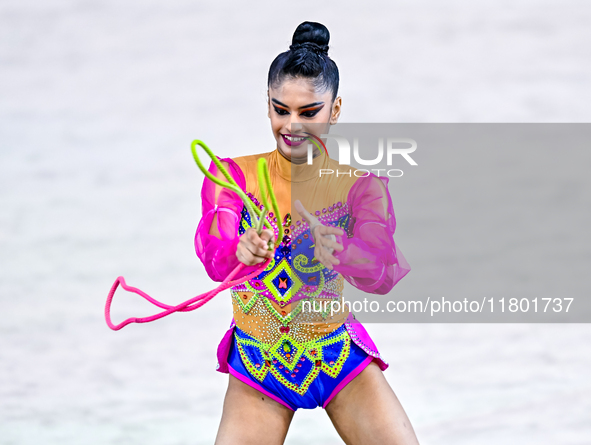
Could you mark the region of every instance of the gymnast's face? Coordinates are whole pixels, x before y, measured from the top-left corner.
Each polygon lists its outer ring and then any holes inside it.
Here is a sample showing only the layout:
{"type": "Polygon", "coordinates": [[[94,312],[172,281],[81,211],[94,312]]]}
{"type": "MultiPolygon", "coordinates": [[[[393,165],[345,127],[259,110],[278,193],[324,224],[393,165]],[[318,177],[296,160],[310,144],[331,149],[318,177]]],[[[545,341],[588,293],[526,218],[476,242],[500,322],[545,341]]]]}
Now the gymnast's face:
{"type": "MultiPolygon", "coordinates": [[[[269,87],[268,94],[268,115],[270,119],[273,133],[277,143],[277,148],[281,154],[292,162],[298,164],[307,162],[307,153],[308,141],[301,138],[310,132],[320,139],[320,134],[328,134],[329,124],[336,124],[341,111],[341,98],[338,97],[332,102],[332,91],[318,92],[310,80],[303,78],[285,79],[281,84],[274,87],[269,87]]],[[[318,148],[314,146],[314,157],[320,155],[318,148]]]]}

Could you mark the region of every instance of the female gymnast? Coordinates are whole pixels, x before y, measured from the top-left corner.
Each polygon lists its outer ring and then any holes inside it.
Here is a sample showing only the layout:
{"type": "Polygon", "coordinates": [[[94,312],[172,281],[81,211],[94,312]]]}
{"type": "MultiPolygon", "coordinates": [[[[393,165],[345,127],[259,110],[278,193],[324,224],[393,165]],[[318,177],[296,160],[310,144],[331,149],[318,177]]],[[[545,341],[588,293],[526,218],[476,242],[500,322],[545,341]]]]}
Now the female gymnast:
{"type": "MultiPolygon", "coordinates": [[[[260,206],[261,198],[257,180],[257,161],[261,156],[267,160],[272,184],[282,215],[269,214],[268,219],[275,231],[267,229],[258,235],[240,198],[233,192],[205,179],[202,190],[202,216],[195,238],[196,251],[212,280],[221,281],[241,262],[246,265],[240,276],[245,276],[271,257],[271,262],[260,275],[231,289],[234,316],[230,327],[218,348],[218,371],[230,374],[216,444],[281,444],[284,440],[296,409],[323,407],[343,440],[348,444],[418,444],[416,436],[407,415],[382,373],[388,367],[365,330],[352,316],[345,305],[340,313],[331,315],[325,310],[306,310],[305,302],[340,300],[345,280],[363,291],[379,294],[386,294],[411,269],[394,242],[395,219],[386,178],[326,175],[320,176],[319,169],[343,170],[344,166],[329,158],[327,153],[315,146],[311,165],[307,163],[308,141],[328,132],[329,125],[337,123],[341,110],[341,98],[337,96],[339,77],[337,66],[328,56],[329,33],[325,25],[305,21],[297,27],[289,50],[278,55],[270,66],[268,78],[268,115],[277,145],[273,152],[221,159],[222,164],[256,206],[260,206]],[[283,238],[278,248],[269,250],[269,241],[283,238]],[[283,222],[283,233],[278,233],[277,218],[283,222]]],[[[212,161],[208,171],[224,179],[212,161]]]]}

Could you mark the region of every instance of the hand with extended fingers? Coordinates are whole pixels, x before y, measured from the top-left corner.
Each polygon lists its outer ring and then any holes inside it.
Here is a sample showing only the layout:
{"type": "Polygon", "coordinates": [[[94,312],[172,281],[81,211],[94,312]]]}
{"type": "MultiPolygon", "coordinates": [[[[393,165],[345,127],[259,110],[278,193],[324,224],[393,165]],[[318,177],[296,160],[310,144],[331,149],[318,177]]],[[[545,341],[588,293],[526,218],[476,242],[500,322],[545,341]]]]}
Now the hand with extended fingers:
{"type": "Polygon", "coordinates": [[[341,229],[336,227],[324,225],[314,216],[305,209],[300,200],[296,200],[294,204],[297,211],[304,219],[307,223],[315,243],[314,257],[319,261],[327,268],[332,270],[334,265],[340,264],[340,262],[333,254],[334,250],[341,252],[344,246],[336,241],[336,235],[344,235],[345,232],[341,229]]]}

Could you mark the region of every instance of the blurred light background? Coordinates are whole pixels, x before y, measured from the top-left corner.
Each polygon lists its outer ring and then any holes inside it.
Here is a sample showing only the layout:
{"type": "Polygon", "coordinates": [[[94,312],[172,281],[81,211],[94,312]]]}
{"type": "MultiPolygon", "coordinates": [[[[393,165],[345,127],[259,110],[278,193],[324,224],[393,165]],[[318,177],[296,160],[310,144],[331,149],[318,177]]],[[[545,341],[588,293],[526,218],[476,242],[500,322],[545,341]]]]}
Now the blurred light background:
{"type": "MultiPolygon", "coordinates": [[[[181,302],[213,286],[193,250],[193,235],[200,217],[200,190],[203,178],[190,157],[190,141],[199,137],[221,155],[231,157],[275,149],[266,113],[266,75],[273,57],[288,48],[295,27],[305,19],[324,23],[331,32],[330,54],[340,67],[343,122],[589,122],[591,118],[591,5],[584,1],[504,1],[260,2],[4,0],[0,3],[0,392],[0,442],[4,444],[211,444],[215,438],[228,376],[215,372],[216,348],[232,317],[229,296],[219,297],[195,313],[174,315],[150,325],[131,326],[114,334],[103,321],[103,302],[116,276],[169,303],[181,302]]],[[[368,326],[390,367],[385,374],[406,409],[422,444],[591,444],[590,328],[586,325],[477,325],[401,324],[368,326]]],[[[286,444],[341,443],[323,410],[297,412],[286,444]]],[[[153,312],[135,298],[120,292],[113,313],[115,320],[153,312]]],[[[412,218],[412,209],[398,213],[397,241],[413,266],[412,233],[404,223],[412,218]]],[[[417,289],[410,272],[406,286],[417,289]]]]}

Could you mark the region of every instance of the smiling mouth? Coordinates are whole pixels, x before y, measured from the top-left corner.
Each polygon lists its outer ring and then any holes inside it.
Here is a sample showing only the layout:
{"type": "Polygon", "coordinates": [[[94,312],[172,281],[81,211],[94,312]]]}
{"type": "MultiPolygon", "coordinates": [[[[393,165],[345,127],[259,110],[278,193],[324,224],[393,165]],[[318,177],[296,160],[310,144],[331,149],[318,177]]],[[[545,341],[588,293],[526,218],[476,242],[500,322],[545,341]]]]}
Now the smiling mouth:
{"type": "Polygon", "coordinates": [[[301,144],[309,138],[302,136],[297,136],[289,134],[281,134],[282,137],[287,146],[297,146],[301,144]]]}
{"type": "Polygon", "coordinates": [[[307,139],[305,138],[307,137],[294,136],[292,135],[282,134],[283,137],[291,142],[301,142],[307,139]]]}

